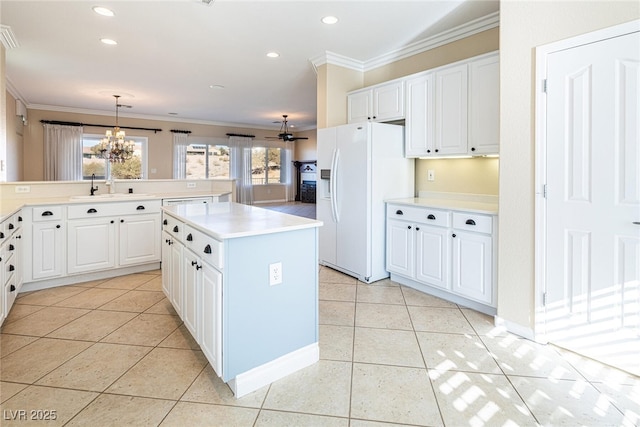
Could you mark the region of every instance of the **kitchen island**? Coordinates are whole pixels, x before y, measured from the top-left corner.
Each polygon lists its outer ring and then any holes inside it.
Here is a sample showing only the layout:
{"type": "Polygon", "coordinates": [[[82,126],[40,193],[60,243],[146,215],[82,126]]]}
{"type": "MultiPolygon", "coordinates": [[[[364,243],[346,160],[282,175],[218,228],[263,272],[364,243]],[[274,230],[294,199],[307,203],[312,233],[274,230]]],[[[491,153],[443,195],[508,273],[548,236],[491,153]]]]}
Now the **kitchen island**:
{"type": "Polygon", "coordinates": [[[224,202],[204,205],[180,205],[163,208],[162,267],[164,292],[199,345],[215,371],[232,389],[237,398],[318,361],[318,229],[322,222],[236,203],[224,202]]]}

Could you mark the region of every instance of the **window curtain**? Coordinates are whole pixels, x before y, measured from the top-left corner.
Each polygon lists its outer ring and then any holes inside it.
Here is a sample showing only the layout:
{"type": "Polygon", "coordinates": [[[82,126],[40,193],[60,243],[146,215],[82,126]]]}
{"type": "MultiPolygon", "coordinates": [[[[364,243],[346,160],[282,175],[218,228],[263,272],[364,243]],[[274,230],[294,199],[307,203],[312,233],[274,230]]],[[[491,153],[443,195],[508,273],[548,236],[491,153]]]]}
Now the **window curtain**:
{"type": "Polygon", "coordinates": [[[295,200],[296,191],[295,186],[295,167],[293,163],[294,143],[293,141],[286,141],[283,150],[281,165],[281,174],[283,174],[281,181],[286,187],[286,200],[287,202],[295,200]]]}
{"type": "Polygon", "coordinates": [[[44,179],[48,181],[77,181],[83,179],[82,171],[83,153],[83,127],[79,126],[68,126],[48,124],[44,124],[44,179]]]}
{"type": "Polygon", "coordinates": [[[231,165],[230,169],[231,178],[236,180],[236,202],[249,205],[253,204],[253,190],[251,172],[251,165],[252,143],[251,138],[245,137],[231,136],[229,139],[229,145],[231,152],[231,165]]]}
{"type": "Polygon", "coordinates": [[[186,162],[187,148],[189,144],[188,138],[188,134],[184,133],[173,132],[173,179],[186,179],[186,162]]]}

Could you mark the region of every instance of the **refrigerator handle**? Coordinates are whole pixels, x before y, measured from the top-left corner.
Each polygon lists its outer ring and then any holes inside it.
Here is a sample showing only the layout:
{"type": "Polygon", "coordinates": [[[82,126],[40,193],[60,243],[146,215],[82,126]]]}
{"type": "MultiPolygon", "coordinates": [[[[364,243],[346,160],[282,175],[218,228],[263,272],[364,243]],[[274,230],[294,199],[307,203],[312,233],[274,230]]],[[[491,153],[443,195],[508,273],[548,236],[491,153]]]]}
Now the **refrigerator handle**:
{"type": "Polygon", "coordinates": [[[330,182],[331,202],[332,214],[334,222],[339,222],[339,216],[337,202],[337,182],[339,178],[337,174],[337,168],[339,160],[339,149],[334,149],[331,166],[331,178],[330,182]]]}

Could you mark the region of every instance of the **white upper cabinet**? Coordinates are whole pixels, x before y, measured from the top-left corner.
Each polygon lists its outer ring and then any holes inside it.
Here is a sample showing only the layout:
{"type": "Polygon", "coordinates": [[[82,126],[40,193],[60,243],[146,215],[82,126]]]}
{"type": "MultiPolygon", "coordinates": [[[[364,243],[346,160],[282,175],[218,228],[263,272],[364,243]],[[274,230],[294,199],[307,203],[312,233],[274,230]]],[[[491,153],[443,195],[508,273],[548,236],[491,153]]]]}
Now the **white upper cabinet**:
{"type": "Polygon", "coordinates": [[[469,116],[468,143],[470,155],[498,154],[499,150],[499,57],[497,53],[471,62],[469,68],[469,116]]]}
{"type": "Polygon", "coordinates": [[[409,79],[405,82],[406,98],[405,141],[405,157],[418,157],[432,155],[434,151],[434,84],[432,73],[427,73],[409,79]]]}
{"type": "Polygon", "coordinates": [[[467,155],[467,107],[468,85],[467,78],[468,66],[466,63],[456,66],[446,67],[435,72],[436,91],[435,96],[435,152],[439,155],[467,155]]]}
{"type": "Polygon", "coordinates": [[[369,121],[382,122],[403,119],[405,114],[404,87],[404,81],[393,81],[387,83],[352,92],[347,97],[348,123],[356,123],[369,121]]]}

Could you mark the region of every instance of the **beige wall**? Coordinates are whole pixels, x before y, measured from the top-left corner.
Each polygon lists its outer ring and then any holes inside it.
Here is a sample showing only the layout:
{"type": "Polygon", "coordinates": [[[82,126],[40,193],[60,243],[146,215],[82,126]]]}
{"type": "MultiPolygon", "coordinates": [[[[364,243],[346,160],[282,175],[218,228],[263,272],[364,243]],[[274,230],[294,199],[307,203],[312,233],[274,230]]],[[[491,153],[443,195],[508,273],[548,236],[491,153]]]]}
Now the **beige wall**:
{"type": "Polygon", "coordinates": [[[499,191],[499,158],[473,158],[471,159],[439,159],[417,160],[415,171],[415,191],[446,192],[490,195],[497,196],[499,191]],[[435,181],[427,181],[428,170],[434,170],[435,181]]]}
{"type": "Polygon", "coordinates": [[[307,140],[298,140],[294,142],[294,160],[301,161],[312,161],[317,160],[317,133],[316,129],[300,132],[296,131],[295,136],[300,137],[305,137],[310,138],[307,140]]]}
{"type": "Polygon", "coordinates": [[[640,7],[638,1],[502,1],[500,14],[501,98],[500,156],[499,227],[498,316],[510,322],[532,330],[535,323],[534,278],[534,127],[535,47],[635,19],[640,18],[640,7]]]}

